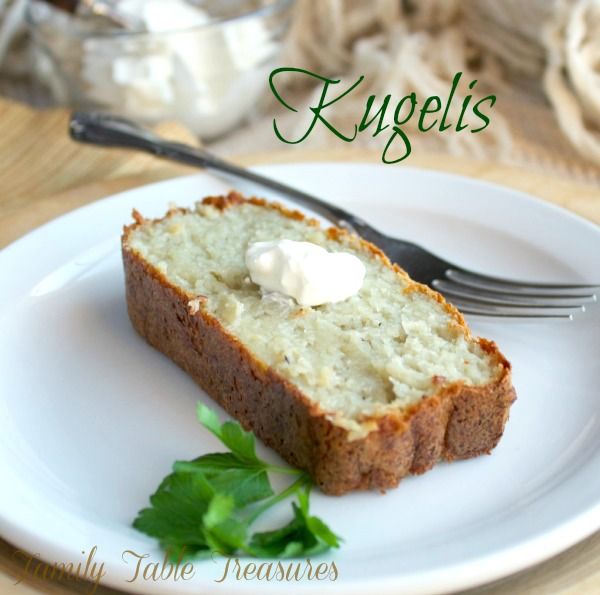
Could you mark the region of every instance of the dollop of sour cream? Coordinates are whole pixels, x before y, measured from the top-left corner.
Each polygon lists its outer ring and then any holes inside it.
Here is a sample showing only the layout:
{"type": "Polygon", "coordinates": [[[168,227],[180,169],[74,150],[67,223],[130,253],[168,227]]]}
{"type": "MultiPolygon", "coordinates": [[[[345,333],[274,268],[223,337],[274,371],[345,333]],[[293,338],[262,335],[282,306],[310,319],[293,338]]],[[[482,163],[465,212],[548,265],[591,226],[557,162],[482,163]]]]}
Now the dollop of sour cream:
{"type": "Polygon", "coordinates": [[[322,247],[310,242],[280,239],[253,243],[248,246],[245,257],[251,280],[266,291],[277,292],[293,298],[302,306],[313,306],[342,301],[358,293],[363,283],[365,275],[365,266],[358,257],[346,252],[330,252],[322,247]]]}

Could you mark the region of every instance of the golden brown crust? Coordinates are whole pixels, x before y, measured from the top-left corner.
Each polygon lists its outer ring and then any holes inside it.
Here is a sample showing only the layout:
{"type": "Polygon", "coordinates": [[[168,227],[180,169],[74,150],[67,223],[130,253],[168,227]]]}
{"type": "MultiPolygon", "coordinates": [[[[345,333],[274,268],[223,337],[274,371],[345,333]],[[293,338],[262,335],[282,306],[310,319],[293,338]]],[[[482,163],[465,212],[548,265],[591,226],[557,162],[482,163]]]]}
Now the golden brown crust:
{"type": "MultiPolygon", "coordinates": [[[[253,356],[250,351],[225,329],[218,320],[196,304],[188,304],[194,298],[173,285],[159,271],[126,245],[131,230],[148,222],[138,215],[135,223],[124,228],[122,242],[128,312],[134,327],[146,340],[186,370],[205,391],[247,429],[251,430],[292,465],[308,470],[324,492],[339,495],[352,490],[376,488],[382,490],[396,486],[403,476],[426,472],[440,459],[452,460],[472,457],[492,450],[501,437],[515,393],[512,386],[510,365],[492,342],[479,338],[480,345],[499,363],[500,372],[496,380],[482,387],[467,386],[460,382],[444,386],[435,394],[423,399],[403,412],[393,412],[370,419],[377,427],[364,438],[349,440],[347,430],[332,423],[325,412],[288,380],[253,356]]],[[[210,197],[203,202],[221,209],[246,201],[267,208],[273,208],[294,219],[305,219],[302,214],[259,199],[245,199],[235,192],[225,197],[210,197]]],[[[409,290],[426,293],[444,305],[461,331],[470,334],[462,315],[436,292],[411,281],[409,290]]],[[[391,263],[379,249],[354,235],[350,241],[356,241],[406,278],[406,273],[391,263]]],[[[339,238],[347,231],[334,229],[329,231],[330,237],[339,238]]]]}

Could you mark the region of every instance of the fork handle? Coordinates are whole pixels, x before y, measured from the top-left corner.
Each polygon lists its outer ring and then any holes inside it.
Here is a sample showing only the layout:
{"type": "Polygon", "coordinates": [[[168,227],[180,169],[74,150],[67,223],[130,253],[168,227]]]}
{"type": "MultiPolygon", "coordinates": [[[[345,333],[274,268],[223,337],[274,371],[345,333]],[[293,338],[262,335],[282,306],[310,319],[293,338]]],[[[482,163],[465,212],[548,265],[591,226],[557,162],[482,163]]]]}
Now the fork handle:
{"type": "Polygon", "coordinates": [[[76,141],[98,145],[142,150],[163,158],[190,165],[217,171],[253,182],[287,196],[296,202],[309,208],[337,226],[359,233],[372,229],[364,221],[340,208],[326,203],[318,198],[282,183],[233,164],[218,157],[204,149],[162,139],[150,131],[127,119],[98,112],[74,112],[71,117],[69,128],[70,135],[76,141]]]}

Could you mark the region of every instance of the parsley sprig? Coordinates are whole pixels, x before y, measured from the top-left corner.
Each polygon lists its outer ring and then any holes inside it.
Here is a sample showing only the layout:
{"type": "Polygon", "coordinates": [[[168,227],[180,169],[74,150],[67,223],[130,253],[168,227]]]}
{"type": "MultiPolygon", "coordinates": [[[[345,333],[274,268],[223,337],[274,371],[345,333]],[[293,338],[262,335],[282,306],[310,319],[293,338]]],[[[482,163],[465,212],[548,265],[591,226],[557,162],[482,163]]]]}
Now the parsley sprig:
{"type": "Polygon", "coordinates": [[[190,461],[176,461],[173,466],[173,472],[164,479],[150,499],[151,506],[140,511],[133,524],[136,529],[159,539],[161,546],[176,560],[184,551],[186,556],[219,553],[224,555],[243,554],[251,556],[280,558],[313,555],[339,546],[341,539],[319,518],[309,514],[309,500],[312,481],[305,471],[268,464],[256,455],[255,437],[235,422],[220,423],[217,414],[199,402],[197,412],[199,421],[231,451],[207,454],[190,461]],[[251,526],[261,515],[281,501],[295,495],[298,502],[292,502],[293,519],[287,524],[272,531],[251,533],[251,526]],[[268,473],[280,473],[295,476],[296,480],[278,494],[273,491],[268,473]]]}

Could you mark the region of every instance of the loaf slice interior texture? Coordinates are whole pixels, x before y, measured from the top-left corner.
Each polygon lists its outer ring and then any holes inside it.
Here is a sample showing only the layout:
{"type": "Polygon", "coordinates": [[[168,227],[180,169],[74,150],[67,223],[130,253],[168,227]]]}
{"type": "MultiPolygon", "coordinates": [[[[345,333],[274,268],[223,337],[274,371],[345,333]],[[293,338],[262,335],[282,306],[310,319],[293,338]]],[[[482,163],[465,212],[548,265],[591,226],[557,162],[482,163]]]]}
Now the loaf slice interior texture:
{"type": "Polygon", "coordinates": [[[183,367],[216,401],[292,464],[308,469],[324,491],[338,495],[353,489],[392,488],[407,473],[422,473],[440,459],[466,458],[490,451],[500,439],[515,394],[510,380],[510,366],[492,342],[472,337],[460,313],[435,292],[413,281],[376,248],[358,237],[338,229],[325,230],[301,214],[258,199],[245,199],[233,192],[229,196],[207,198],[191,210],[173,209],[161,220],[146,220],[136,213],[136,223],[126,228],[122,240],[129,314],[134,326],[148,341],[183,367]],[[244,257],[249,243],[280,239],[309,241],[332,251],[346,251],[358,256],[367,269],[360,293],[342,302],[311,307],[298,305],[292,298],[264,292],[250,280],[244,257]]]}

